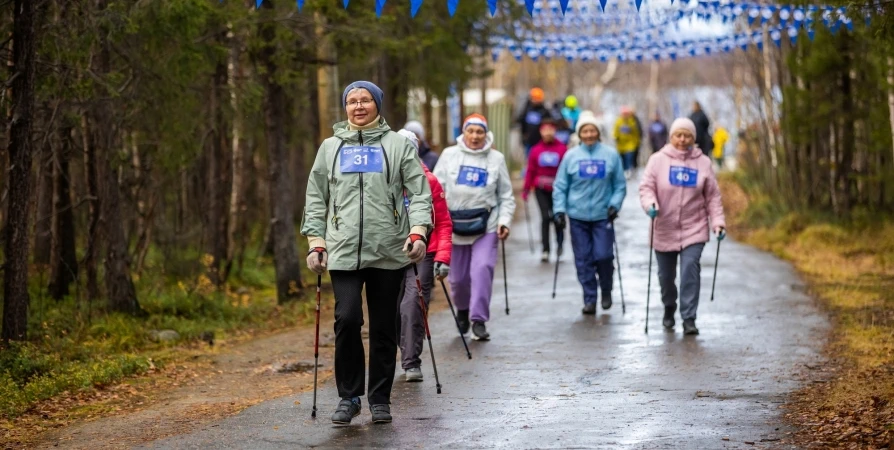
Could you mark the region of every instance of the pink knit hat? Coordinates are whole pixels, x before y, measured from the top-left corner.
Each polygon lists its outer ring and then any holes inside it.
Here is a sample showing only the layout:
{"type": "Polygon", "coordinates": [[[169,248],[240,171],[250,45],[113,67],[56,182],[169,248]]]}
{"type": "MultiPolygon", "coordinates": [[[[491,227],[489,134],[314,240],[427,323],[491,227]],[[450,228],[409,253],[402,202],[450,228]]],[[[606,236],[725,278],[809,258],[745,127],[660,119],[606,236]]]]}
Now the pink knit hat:
{"type": "Polygon", "coordinates": [[[686,130],[690,132],[694,138],[697,137],[696,128],[694,122],[688,118],[682,117],[674,120],[671,126],[669,131],[669,135],[673,135],[677,130],[686,130]]]}

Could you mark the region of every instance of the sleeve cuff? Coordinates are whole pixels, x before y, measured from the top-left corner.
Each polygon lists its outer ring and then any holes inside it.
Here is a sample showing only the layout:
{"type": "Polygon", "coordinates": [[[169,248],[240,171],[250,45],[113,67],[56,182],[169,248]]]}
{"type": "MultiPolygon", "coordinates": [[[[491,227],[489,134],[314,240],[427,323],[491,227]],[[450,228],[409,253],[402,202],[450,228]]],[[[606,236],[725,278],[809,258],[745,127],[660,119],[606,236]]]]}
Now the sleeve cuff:
{"type": "Polygon", "coordinates": [[[327,248],[325,239],[321,237],[312,236],[308,236],[309,249],[310,248],[314,248],[318,247],[323,248],[327,248]]]}
{"type": "Polygon", "coordinates": [[[427,234],[427,227],[423,226],[412,226],[410,230],[409,234],[417,234],[422,236],[426,236],[427,234]]]}

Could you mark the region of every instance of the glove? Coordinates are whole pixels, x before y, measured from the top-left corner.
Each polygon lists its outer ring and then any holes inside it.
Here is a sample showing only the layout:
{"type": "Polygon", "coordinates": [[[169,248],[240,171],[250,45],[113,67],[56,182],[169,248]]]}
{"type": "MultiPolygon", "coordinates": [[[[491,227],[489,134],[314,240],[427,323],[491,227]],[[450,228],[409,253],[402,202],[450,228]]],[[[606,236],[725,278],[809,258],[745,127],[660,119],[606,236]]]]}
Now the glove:
{"type": "Polygon", "coordinates": [[[613,222],[618,216],[618,212],[616,208],[612,206],[609,206],[607,213],[609,222],[613,222]]]}
{"type": "Polygon", "coordinates": [[[654,219],[658,216],[659,210],[657,205],[653,204],[647,212],[647,214],[650,218],[654,219]]]}
{"type": "Polygon", "coordinates": [[[527,202],[529,195],[529,191],[525,190],[521,193],[522,200],[525,202],[527,202]]]}
{"type": "Polygon", "coordinates": [[[407,239],[405,246],[405,250],[409,259],[415,264],[423,260],[426,252],[426,244],[425,239],[423,236],[416,234],[411,234],[407,239]]]}
{"type": "Polygon", "coordinates": [[[556,213],[554,219],[555,225],[558,231],[559,230],[564,230],[566,226],[566,221],[565,214],[563,213],[556,213]]]}
{"type": "Polygon", "coordinates": [[[498,238],[502,240],[508,239],[510,231],[508,227],[504,225],[500,227],[498,233],[498,238]]]}
{"type": "Polygon", "coordinates": [[[715,228],[715,233],[717,236],[717,240],[720,241],[724,240],[726,236],[726,232],[724,227],[718,227],[720,226],[716,227],[715,228]]]}
{"type": "Polygon", "coordinates": [[[449,265],[445,263],[440,262],[436,262],[434,266],[434,275],[439,281],[444,279],[448,277],[450,269],[449,265]]]}
{"type": "Polygon", "coordinates": [[[311,249],[306,258],[307,267],[312,271],[319,275],[320,275],[326,270],[328,261],[328,254],[325,248],[320,247],[316,247],[311,249]]]}

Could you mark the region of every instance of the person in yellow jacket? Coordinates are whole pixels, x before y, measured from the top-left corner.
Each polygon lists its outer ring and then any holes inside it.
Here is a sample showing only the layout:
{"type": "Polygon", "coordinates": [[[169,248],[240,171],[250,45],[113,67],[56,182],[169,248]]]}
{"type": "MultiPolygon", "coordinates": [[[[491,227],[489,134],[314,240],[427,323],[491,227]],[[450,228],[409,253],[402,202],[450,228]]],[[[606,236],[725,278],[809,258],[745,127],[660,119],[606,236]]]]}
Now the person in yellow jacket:
{"type": "Polygon", "coordinates": [[[713,150],[713,158],[721,169],[723,167],[724,147],[729,139],[729,134],[727,130],[721,126],[717,126],[714,133],[713,138],[714,147],[713,150]]]}
{"type": "Polygon", "coordinates": [[[621,115],[615,123],[613,136],[615,140],[617,150],[621,157],[626,178],[630,178],[632,174],[636,152],[640,145],[642,136],[637,122],[630,107],[625,106],[621,108],[621,115]]]}

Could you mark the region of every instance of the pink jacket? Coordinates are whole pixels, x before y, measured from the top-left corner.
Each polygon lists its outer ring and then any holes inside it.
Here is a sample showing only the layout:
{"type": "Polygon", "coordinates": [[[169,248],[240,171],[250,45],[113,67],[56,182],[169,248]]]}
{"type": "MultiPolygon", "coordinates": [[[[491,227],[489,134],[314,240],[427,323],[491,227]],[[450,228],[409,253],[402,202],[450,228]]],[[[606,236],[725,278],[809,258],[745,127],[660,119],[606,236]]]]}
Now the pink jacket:
{"type": "Polygon", "coordinates": [[[688,151],[681,151],[668,144],[649,158],[639,190],[642,208],[647,212],[653,203],[658,204],[659,212],[655,222],[654,248],[659,251],[679,251],[693,244],[706,242],[710,239],[708,219],[713,227],[726,227],[721,200],[721,195],[711,161],[700,149],[694,148],[688,151]]]}

